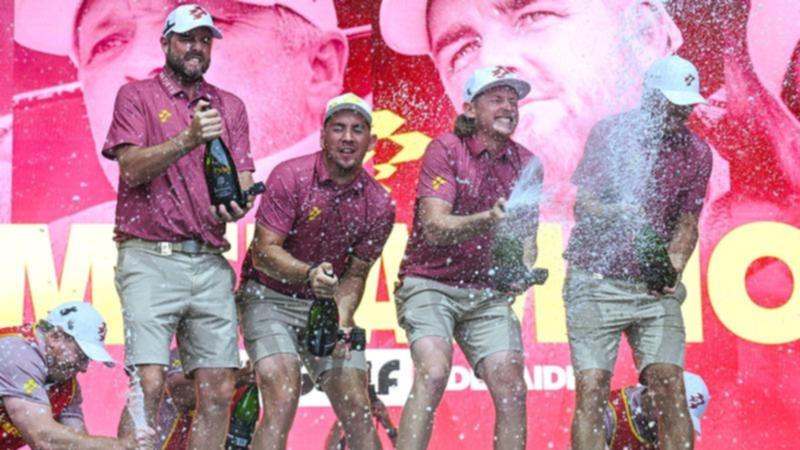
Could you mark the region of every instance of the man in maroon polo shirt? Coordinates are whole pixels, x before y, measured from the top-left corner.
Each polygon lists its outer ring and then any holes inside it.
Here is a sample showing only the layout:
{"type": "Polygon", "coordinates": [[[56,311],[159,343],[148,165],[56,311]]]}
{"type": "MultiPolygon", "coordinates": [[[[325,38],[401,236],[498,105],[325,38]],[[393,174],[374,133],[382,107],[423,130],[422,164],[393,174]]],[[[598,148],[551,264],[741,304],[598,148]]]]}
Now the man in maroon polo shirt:
{"type": "Polygon", "coordinates": [[[266,182],[270,195],[262,200],[256,215],[256,232],[243,268],[243,281],[238,300],[246,349],[255,366],[265,407],[264,417],[254,437],[253,449],[284,448],[300,397],[300,363],[304,363],[311,376],[327,395],[354,449],[380,449],[380,442],[371,419],[364,351],[352,351],[341,342],[331,357],[312,357],[297,336],[305,327],[313,297],[333,298],[338,306],[341,328],[347,333],[355,324],[353,318],[362,296],[369,269],[380,255],[394,222],[395,208],[387,192],[361,167],[366,152],[374,146],[376,138],[371,132],[372,117],[369,105],[354,94],[345,94],[328,102],[320,140],[321,152],[283,162],[274,169],[266,182]]]}
{"type": "MultiPolygon", "coordinates": [[[[464,89],[464,113],[457,118],[455,133],[446,133],[429,143],[421,168],[412,234],[401,269],[402,285],[395,291],[399,322],[407,332],[415,367],[414,383],[401,417],[397,448],[402,449],[419,449],[427,447],[431,434],[434,414],[446,387],[452,361],[452,339],[456,339],[476,373],[485,381],[495,404],[495,448],[524,448],[526,435],[526,386],[523,378],[524,360],[519,322],[511,308],[513,293],[499,291],[492,277],[492,249],[496,227],[506,216],[505,201],[526,165],[533,164],[531,185],[541,186],[543,174],[538,160],[511,138],[519,119],[517,102],[530,92],[530,86],[503,67],[486,67],[473,72],[464,89]]],[[[538,204],[534,204],[529,221],[518,231],[525,245],[525,265],[531,269],[536,257],[535,236],[538,223],[538,204]]],[[[517,284],[514,293],[523,292],[528,286],[517,284]]]]}
{"type": "Polygon", "coordinates": [[[570,263],[564,288],[568,333],[572,361],[576,374],[576,406],[572,428],[572,445],[575,450],[602,448],[604,444],[603,413],[621,334],[625,333],[633,350],[642,383],[649,387],[656,413],[659,449],[693,449],[692,424],[686,402],[682,370],[684,357],[685,333],[681,310],[686,294],[680,275],[696,244],[698,218],[703,205],[712,164],[712,155],[708,146],[684,125],[695,104],[706,102],[699,93],[699,77],[696,67],[676,55],[657,60],[646,74],[642,104],[638,109],[608,118],[598,123],[590,134],[583,158],[572,180],[578,189],[575,211],[576,225],[571,235],[565,257],[570,263]]]}
{"type": "MultiPolygon", "coordinates": [[[[167,17],[160,43],[166,58],[164,69],[152,79],[129,83],[118,91],[112,123],[102,153],[120,164],[120,177],[115,232],[119,248],[115,280],[122,303],[126,337],[126,366],[135,367],[141,377],[147,418],[153,425],[164,385],[164,367],[169,364],[169,345],[176,332],[185,374],[194,378],[198,388],[197,413],[190,439],[192,449],[220,448],[224,441],[229,411],[228,406],[234,390],[234,369],[239,367],[236,326],[237,320],[233,293],[235,274],[221,254],[229,245],[224,239],[225,223],[242,217],[252,204],[252,200],[242,208],[232,202],[230,215],[222,205],[216,210],[211,206],[203,170],[203,144],[219,136],[227,143],[237,167],[242,189],[252,186],[253,162],[249,154],[248,120],[242,101],[234,95],[204,82],[203,75],[209,66],[213,38],[222,38],[208,11],[191,4],[177,7],[167,17]]],[[[120,427],[120,434],[129,433],[130,421],[125,418],[120,427]]]]}

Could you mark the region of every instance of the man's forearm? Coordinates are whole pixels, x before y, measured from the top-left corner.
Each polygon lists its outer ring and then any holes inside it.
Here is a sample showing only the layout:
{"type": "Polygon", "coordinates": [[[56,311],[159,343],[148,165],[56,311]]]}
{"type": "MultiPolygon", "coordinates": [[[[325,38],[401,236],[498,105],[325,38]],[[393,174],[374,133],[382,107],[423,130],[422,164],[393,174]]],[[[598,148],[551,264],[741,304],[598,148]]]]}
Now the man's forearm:
{"type": "Polygon", "coordinates": [[[303,284],[308,282],[308,271],[311,265],[295,258],[288,252],[280,246],[274,245],[270,245],[263,249],[256,248],[253,254],[253,263],[256,269],[264,273],[272,278],[288,284],[303,284]]]}
{"type": "Polygon", "coordinates": [[[195,148],[195,140],[191,138],[189,130],[185,130],[177,135],[158,145],[146,147],[129,146],[119,151],[118,159],[122,181],[133,187],[146,183],[163,173],[168,167],[195,148]]]}
{"type": "Polygon", "coordinates": [[[341,280],[336,290],[335,297],[338,306],[341,325],[347,327],[353,326],[354,322],[353,318],[362,298],[366,279],[359,276],[351,276],[345,275],[341,280]]]}
{"type": "Polygon", "coordinates": [[[425,237],[427,241],[434,245],[441,246],[452,245],[472,239],[492,229],[494,222],[489,211],[485,211],[479,213],[463,216],[450,214],[439,217],[429,223],[425,228],[425,237]]]}
{"type": "Polygon", "coordinates": [[[115,438],[90,436],[80,433],[65,426],[59,424],[56,426],[52,426],[38,432],[34,435],[31,444],[32,447],[38,449],[48,449],[79,448],[83,450],[125,450],[132,447],[115,438]]]}
{"type": "Polygon", "coordinates": [[[687,216],[685,215],[680,218],[674,235],[668,247],[668,251],[670,259],[674,267],[679,273],[683,271],[694,249],[698,239],[698,235],[697,218],[693,216],[687,216]]]}

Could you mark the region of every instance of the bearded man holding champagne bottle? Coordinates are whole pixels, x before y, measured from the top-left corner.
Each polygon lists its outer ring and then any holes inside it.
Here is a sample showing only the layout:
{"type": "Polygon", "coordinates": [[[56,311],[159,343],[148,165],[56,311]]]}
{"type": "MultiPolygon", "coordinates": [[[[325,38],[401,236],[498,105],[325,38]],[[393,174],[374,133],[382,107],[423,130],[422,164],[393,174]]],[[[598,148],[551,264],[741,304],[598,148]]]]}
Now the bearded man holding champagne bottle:
{"type": "MultiPolygon", "coordinates": [[[[204,172],[204,145],[218,138],[225,142],[238,175],[239,189],[248,190],[252,185],[253,162],[250,153],[248,122],[243,102],[237,97],[204,81],[203,76],[209,66],[213,40],[223,37],[213,22],[211,13],[197,5],[187,4],[175,8],[166,19],[160,42],[166,60],[164,68],[153,78],[125,84],[117,94],[112,123],[102,151],[105,157],[118,161],[120,176],[114,236],[119,248],[115,280],[122,304],[126,338],[126,366],[135,370],[141,379],[146,417],[153,427],[165,382],[164,368],[170,363],[170,342],[176,333],[185,375],[194,379],[197,392],[197,411],[188,445],[194,449],[219,449],[225,440],[231,397],[234,391],[234,369],[239,367],[234,294],[235,273],[221,254],[230,247],[224,236],[226,222],[242,218],[252,205],[252,198],[213,207],[204,172]]],[[[131,418],[123,417],[119,434],[130,434],[131,418]]]]}

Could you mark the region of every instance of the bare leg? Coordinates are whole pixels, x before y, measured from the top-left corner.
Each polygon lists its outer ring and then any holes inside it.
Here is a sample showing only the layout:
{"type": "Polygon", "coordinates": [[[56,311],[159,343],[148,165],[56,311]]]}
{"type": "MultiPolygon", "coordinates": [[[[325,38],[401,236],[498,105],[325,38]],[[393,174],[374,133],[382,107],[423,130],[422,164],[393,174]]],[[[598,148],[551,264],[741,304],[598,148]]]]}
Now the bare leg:
{"type": "Polygon", "coordinates": [[[440,337],[426,337],[418,340],[412,344],[411,349],[412,358],[414,362],[415,372],[412,389],[404,407],[400,422],[397,445],[397,449],[404,450],[420,450],[426,448],[429,442],[432,430],[435,411],[441,400],[448,381],[452,358],[452,344],[447,339],[440,337]]]}
{"type": "Polygon", "coordinates": [[[647,386],[653,402],[659,442],[659,448],[663,450],[692,450],[694,446],[693,428],[685,396],[685,388],[683,378],[683,372],[680,367],[670,364],[657,363],[647,366],[642,373],[642,377],[647,386]]]}
{"type": "Polygon", "coordinates": [[[189,450],[218,450],[224,446],[230,418],[230,404],[233,396],[235,385],[234,369],[225,368],[202,368],[194,370],[197,409],[189,439],[189,450]]]}
{"type": "Polygon", "coordinates": [[[257,429],[254,438],[252,448],[256,450],[262,450],[285,449],[289,432],[296,412],[300,396],[301,380],[300,362],[297,355],[285,353],[272,355],[260,360],[256,364],[256,371],[258,375],[260,391],[265,409],[262,420],[257,429]]]}
{"type": "Polygon", "coordinates": [[[610,392],[610,385],[611,373],[601,369],[580,370],[576,375],[576,403],[571,432],[573,450],[601,450],[605,448],[604,416],[603,416],[610,392]]]}
{"type": "MultiPolygon", "coordinates": [[[[163,395],[165,379],[165,367],[160,365],[140,365],[135,367],[139,375],[144,396],[144,404],[146,417],[150,427],[159,432],[156,427],[157,421],[156,419],[159,405],[163,395]]],[[[118,427],[118,437],[125,438],[133,435],[134,426],[126,405],[122,413],[118,427]]]]}
{"type": "Polygon", "coordinates": [[[490,355],[478,363],[477,371],[486,384],[493,400],[495,411],[494,442],[494,448],[503,450],[524,449],[526,444],[526,410],[527,388],[524,379],[524,356],[517,352],[503,352],[490,355]]]}
{"type": "Polygon", "coordinates": [[[367,387],[367,372],[345,367],[344,369],[332,369],[322,374],[320,385],[330,399],[333,408],[345,431],[348,447],[357,450],[377,450],[382,447],[373,423],[367,387]]]}

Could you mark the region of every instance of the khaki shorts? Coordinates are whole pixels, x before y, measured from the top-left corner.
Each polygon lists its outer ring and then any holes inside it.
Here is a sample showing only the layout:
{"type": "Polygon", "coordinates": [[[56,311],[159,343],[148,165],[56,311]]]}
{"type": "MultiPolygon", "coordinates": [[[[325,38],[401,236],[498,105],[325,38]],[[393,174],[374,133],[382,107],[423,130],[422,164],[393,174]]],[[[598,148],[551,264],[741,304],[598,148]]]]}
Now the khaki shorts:
{"type": "Polygon", "coordinates": [[[519,321],[511,308],[514,298],[493,290],[458,288],[431,280],[407,276],[395,293],[398,321],[405,330],[411,344],[422,337],[439,336],[450,341],[455,338],[473,368],[485,357],[498,352],[512,351],[522,353],[521,331],[519,321]]]}
{"type": "Polygon", "coordinates": [[[331,369],[351,368],[366,372],[367,366],[364,351],[351,351],[351,359],[328,357],[317,357],[309,354],[304,343],[299,340],[298,334],[305,329],[308,313],[312,300],[294,298],[275,291],[253,280],[248,280],[240,289],[237,297],[245,346],[251,361],[255,364],[262,359],[276,354],[285,353],[297,355],[305,366],[315,383],[323,373],[331,369]]]}
{"type": "Polygon", "coordinates": [[[204,253],[191,255],[177,252],[164,256],[152,250],[122,246],[119,250],[115,276],[115,282],[122,306],[126,340],[125,347],[125,365],[154,364],[168,366],[171,340],[176,334],[184,371],[187,375],[198,368],[238,368],[239,363],[236,308],[233,292],[235,275],[229,264],[221,255],[204,253]]]}
{"type": "Polygon", "coordinates": [[[645,284],[604,277],[574,267],[568,271],[564,287],[568,334],[572,363],[576,371],[591,369],[613,370],[618,350],[621,334],[625,333],[634,355],[637,368],[640,372],[652,363],[665,363],[684,367],[685,331],[680,307],[686,296],[686,288],[680,283],[675,294],[658,297],[648,294],[645,284]]]}

